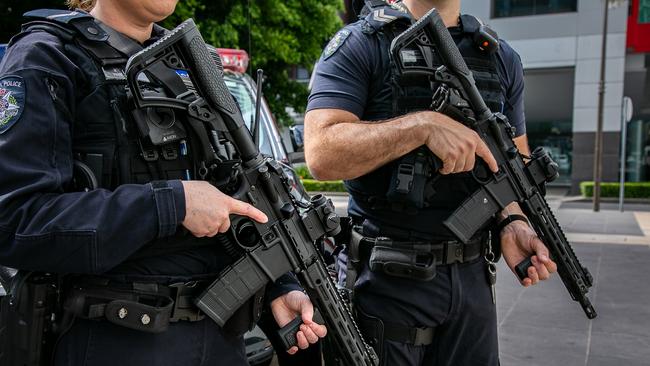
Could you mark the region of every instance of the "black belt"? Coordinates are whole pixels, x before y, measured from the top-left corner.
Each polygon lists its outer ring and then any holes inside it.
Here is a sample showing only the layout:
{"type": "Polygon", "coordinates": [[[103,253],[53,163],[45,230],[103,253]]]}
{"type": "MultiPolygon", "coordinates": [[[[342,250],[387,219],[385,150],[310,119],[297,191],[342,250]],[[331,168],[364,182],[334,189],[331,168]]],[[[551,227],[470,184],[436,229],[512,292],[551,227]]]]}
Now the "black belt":
{"type": "Polygon", "coordinates": [[[399,241],[384,237],[373,238],[364,236],[355,230],[352,230],[348,252],[348,257],[346,287],[351,290],[361,268],[361,261],[368,258],[371,271],[380,271],[394,276],[426,281],[432,280],[436,273],[435,268],[439,265],[447,265],[472,261],[480,257],[487,236],[479,236],[466,244],[452,240],[437,242],[415,241],[399,241]]]}
{"type": "Polygon", "coordinates": [[[447,265],[455,263],[462,263],[471,261],[480,257],[484,240],[479,239],[471,241],[466,244],[458,241],[427,242],[419,241],[395,241],[389,238],[383,237],[373,238],[367,237],[363,237],[360,242],[361,246],[361,252],[369,252],[373,247],[378,246],[388,247],[396,249],[412,250],[431,253],[435,259],[434,265],[447,265]]]}
{"type": "Polygon", "coordinates": [[[165,285],[154,283],[112,283],[100,284],[93,282],[72,285],[64,305],[64,309],[76,317],[84,319],[105,319],[120,326],[151,333],[159,333],[165,331],[168,327],[170,322],[187,321],[200,321],[206,317],[194,304],[194,298],[202,292],[209,283],[208,281],[192,281],[188,282],[165,285]]]}

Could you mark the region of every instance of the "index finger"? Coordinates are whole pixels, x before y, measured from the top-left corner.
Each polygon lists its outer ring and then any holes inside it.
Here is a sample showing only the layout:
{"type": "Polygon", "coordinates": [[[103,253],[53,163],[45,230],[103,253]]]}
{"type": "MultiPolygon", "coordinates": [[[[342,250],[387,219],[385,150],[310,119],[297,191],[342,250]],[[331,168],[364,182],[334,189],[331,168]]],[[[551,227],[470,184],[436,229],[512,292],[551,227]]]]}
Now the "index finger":
{"type": "Polygon", "coordinates": [[[246,216],[260,223],[265,223],[268,221],[268,217],[261,211],[249,204],[235,199],[231,199],[230,208],[230,213],[235,215],[246,216]]]}
{"type": "Polygon", "coordinates": [[[487,164],[492,172],[496,173],[499,170],[498,165],[493,155],[483,140],[479,140],[476,150],[476,154],[484,160],[487,164]]]}

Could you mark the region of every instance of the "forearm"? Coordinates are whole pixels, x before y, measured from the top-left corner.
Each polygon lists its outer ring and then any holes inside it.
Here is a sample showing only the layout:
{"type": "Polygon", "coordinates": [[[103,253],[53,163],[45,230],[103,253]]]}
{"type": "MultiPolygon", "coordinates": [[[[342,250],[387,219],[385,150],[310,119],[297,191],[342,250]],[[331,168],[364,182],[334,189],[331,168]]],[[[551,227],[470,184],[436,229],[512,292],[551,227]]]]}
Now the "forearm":
{"type": "Polygon", "coordinates": [[[319,179],[325,180],[342,179],[352,179],[363,175],[404,155],[425,143],[426,139],[424,128],[425,120],[429,118],[435,118],[436,112],[423,112],[410,114],[390,120],[382,121],[365,122],[359,120],[351,114],[343,115],[344,120],[332,122],[327,121],[328,113],[320,111],[310,111],[307,115],[305,121],[305,157],[312,174],[319,179]]]}

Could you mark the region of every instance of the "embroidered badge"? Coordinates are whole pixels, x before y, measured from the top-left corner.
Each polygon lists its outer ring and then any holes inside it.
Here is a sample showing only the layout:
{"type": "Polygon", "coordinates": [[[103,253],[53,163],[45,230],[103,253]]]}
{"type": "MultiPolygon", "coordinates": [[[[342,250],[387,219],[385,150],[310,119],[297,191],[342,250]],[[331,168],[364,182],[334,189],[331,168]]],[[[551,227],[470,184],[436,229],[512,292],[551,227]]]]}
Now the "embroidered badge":
{"type": "Polygon", "coordinates": [[[4,133],[18,121],[23,110],[25,97],[25,87],[22,78],[18,76],[8,76],[0,79],[0,134],[4,133]]]}
{"type": "Polygon", "coordinates": [[[340,47],[344,43],[351,33],[351,31],[347,29],[342,29],[331,39],[324,51],[323,56],[325,60],[334,54],[340,47]]]}

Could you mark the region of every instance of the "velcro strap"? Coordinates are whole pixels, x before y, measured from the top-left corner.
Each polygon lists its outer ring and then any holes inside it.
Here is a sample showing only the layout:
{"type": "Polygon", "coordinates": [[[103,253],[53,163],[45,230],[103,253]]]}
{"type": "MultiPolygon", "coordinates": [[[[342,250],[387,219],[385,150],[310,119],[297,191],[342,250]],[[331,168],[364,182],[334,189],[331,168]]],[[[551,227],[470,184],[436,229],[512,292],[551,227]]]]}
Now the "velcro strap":
{"type": "Polygon", "coordinates": [[[173,190],[166,181],[155,181],[151,183],[153,190],[155,203],[156,203],[157,214],[159,225],[158,238],[163,238],[168,237],[174,234],[177,228],[176,215],[176,210],[173,192],[173,190]]]}
{"type": "Polygon", "coordinates": [[[435,327],[411,327],[393,323],[384,322],[384,339],[396,342],[408,344],[416,346],[426,346],[433,343],[435,327]]]}

